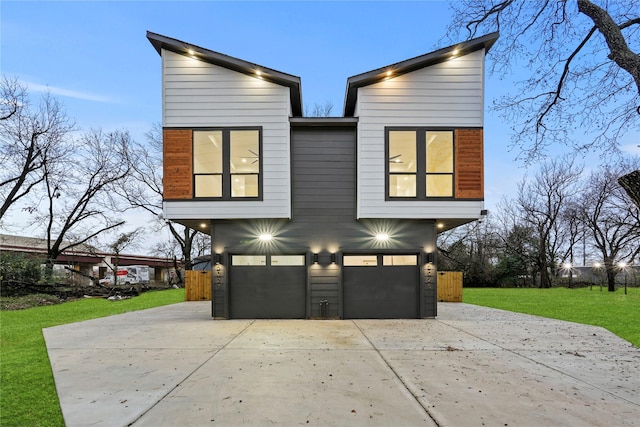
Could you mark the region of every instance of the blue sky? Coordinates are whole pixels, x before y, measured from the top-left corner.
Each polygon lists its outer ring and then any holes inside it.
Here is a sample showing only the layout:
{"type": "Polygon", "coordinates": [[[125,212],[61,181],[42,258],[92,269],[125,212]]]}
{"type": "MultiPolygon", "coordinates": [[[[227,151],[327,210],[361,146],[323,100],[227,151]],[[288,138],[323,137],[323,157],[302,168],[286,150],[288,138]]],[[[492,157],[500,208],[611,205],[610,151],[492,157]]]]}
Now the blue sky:
{"type": "MultiPolygon", "coordinates": [[[[376,2],[315,2],[107,1],[44,1],[36,2],[3,0],[0,4],[0,68],[3,74],[19,78],[36,95],[47,88],[63,102],[69,115],[75,119],[80,128],[128,129],[136,139],[142,139],[153,123],[161,121],[161,92],[160,57],[145,37],[147,30],[301,77],[303,102],[306,106],[331,102],[334,114],[341,116],[347,77],[426,53],[454,42],[443,41],[450,18],[447,1],[376,2]]],[[[485,185],[486,205],[491,210],[505,193],[512,194],[525,169],[514,160],[518,153],[509,150],[509,125],[487,111],[485,127],[485,185]]],[[[487,76],[486,105],[509,86],[511,82],[487,76]]],[[[640,138],[637,134],[628,136],[623,143],[632,147],[640,138]]]]}

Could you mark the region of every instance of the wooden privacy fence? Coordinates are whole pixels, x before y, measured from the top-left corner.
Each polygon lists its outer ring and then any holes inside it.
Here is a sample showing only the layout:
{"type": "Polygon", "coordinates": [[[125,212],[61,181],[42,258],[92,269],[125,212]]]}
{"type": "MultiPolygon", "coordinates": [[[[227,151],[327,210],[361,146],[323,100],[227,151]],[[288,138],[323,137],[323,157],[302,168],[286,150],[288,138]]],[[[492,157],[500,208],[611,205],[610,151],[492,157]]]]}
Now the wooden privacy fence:
{"type": "Polygon", "coordinates": [[[444,302],[462,302],[463,276],[462,272],[439,271],[437,275],[437,300],[444,302]]]}
{"type": "Polygon", "coordinates": [[[186,301],[211,301],[211,271],[205,270],[187,270],[185,273],[185,297],[186,301]]]}

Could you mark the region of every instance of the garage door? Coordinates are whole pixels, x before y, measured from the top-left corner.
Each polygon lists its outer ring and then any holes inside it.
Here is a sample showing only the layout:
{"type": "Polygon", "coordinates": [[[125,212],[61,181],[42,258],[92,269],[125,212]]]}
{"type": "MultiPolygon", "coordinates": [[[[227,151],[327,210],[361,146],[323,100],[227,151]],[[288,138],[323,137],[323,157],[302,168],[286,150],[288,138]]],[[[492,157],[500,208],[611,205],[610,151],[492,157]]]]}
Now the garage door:
{"type": "Polygon", "coordinates": [[[419,280],[418,255],[389,255],[373,254],[371,255],[344,255],[343,260],[343,308],[344,318],[419,318],[419,280]]]}
{"type": "Polygon", "coordinates": [[[237,319],[271,318],[278,319],[297,319],[306,317],[306,271],[304,255],[232,255],[229,275],[230,303],[230,317],[237,319]]]}

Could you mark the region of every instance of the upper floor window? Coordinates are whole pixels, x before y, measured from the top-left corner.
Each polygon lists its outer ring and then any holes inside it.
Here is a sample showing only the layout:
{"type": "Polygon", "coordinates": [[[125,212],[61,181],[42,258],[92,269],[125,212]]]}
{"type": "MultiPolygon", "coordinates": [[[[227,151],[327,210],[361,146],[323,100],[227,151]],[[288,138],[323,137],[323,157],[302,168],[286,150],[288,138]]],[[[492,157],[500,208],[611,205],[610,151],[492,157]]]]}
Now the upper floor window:
{"type": "Polygon", "coordinates": [[[388,159],[386,168],[387,194],[387,199],[407,198],[422,200],[429,198],[453,198],[454,160],[454,132],[450,130],[430,130],[425,128],[403,129],[386,128],[386,154],[388,159]]]}
{"type": "Polygon", "coordinates": [[[255,199],[261,197],[261,166],[262,162],[261,149],[261,129],[216,129],[214,130],[201,130],[193,132],[193,165],[194,193],[196,198],[217,198],[227,200],[249,198],[255,199]]]}

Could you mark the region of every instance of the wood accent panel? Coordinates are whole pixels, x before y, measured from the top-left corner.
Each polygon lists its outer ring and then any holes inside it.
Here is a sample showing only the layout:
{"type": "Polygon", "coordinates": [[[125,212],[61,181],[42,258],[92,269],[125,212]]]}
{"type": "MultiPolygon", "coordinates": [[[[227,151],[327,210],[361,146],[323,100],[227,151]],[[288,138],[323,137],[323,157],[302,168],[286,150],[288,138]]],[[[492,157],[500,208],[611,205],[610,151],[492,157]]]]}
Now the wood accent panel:
{"type": "Polygon", "coordinates": [[[455,197],[462,199],[484,199],[484,176],[483,133],[483,129],[457,129],[455,132],[455,197]]]}
{"type": "Polygon", "coordinates": [[[163,129],[163,200],[180,199],[193,199],[192,155],[192,130],[174,129],[163,129]]]}
{"type": "Polygon", "coordinates": [[[205,270],[187,270],[185,273],[185,301],[211,301],[211,271],[205,270]]]}

